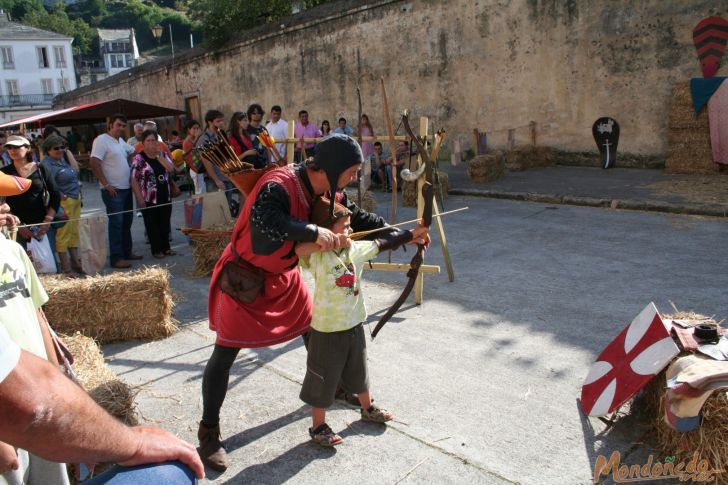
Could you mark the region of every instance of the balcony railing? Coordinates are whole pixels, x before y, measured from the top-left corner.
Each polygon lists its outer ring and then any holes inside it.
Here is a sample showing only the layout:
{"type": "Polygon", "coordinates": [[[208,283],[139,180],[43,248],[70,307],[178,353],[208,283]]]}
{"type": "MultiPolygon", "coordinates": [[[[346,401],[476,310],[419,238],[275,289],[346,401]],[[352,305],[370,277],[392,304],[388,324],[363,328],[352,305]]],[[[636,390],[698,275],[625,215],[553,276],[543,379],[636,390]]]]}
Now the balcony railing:
{"type": "Polygon", "coordinates": [[[33,94],[29,95],[0,95],[0,107],[30,106],[47,105],[51,106],[53,98],[57,95],[53,94],[33,94]]]}

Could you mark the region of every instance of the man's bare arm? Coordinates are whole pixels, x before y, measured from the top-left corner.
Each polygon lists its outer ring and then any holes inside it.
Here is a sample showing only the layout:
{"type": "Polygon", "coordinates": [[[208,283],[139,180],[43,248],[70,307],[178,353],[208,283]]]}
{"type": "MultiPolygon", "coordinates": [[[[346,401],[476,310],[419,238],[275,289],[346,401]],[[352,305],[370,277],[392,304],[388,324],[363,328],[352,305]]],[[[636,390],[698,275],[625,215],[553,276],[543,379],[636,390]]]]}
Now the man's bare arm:
{"type": "Polygon", "coordinates": [[[0,384],[0,441],[25,449],[46,459],[61,462],[113,462],[127,466],[149,463],[158,463],[177,459],[188,465],[199,478],[204,477],[204,469],[193,446],[158,428],[145,426],[127,427],[105,412],[79,387],[63,375],[49,363],[23,350],[15,369],[0,384]]]}

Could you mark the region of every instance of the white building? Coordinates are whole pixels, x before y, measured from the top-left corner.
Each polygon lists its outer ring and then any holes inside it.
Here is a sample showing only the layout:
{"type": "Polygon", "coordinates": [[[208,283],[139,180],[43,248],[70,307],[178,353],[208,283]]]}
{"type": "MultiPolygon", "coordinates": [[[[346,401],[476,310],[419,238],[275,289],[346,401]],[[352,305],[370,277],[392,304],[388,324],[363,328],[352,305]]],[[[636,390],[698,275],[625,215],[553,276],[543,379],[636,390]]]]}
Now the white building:
{"type": "Polygon", "coordinates": [[[138,64],[139,52],[135,37],[134,29],[97,29],[97,36],[99,47],[100,58],[82,57],[78,70],[80,82],[80,86],[85,86],[96,82],[135,66],[138,64]]]}
{"type": "Polygon", "coordinates": [[[0,122],[11,121],[19,118],[51,110],[53,96],[72,90],[77,87],[71,48],[73,38],[10,21],[5,13],[0,10],[0,122]]]}

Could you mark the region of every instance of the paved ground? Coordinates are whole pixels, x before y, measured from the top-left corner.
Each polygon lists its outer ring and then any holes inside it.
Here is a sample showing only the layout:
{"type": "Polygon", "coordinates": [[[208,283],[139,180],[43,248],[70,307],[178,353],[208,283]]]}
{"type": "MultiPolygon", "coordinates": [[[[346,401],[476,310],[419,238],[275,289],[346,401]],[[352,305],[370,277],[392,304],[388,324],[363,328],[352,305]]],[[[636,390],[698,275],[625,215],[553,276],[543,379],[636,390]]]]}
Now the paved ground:
{"type": "MultiPolygon", "coordinates": [[[[273,348],[242,351],[234,367],[221,424],[234,465],[224,474],[208,473],[213,483],[499,483],[566,484],[589,483],[595,456],[621,450],[625,462],[641,463],[650,449],[633,443],[640,441],[644,430],[637,422],[604,435],[602,422],[583,418],[578,406],[581,383],[596,355],[651,300],[663,311],[669,311],[671,300],[680,308],[728,318],[728,272],[724,252],[728,220],[456,196],[447,198],[447,209],[468,205],[471,210],[453,215],[444,222],[457,280],[449,284],[445,273],[426,278],[424,306],[406,305],[369,346],[372,389],[378,403],[396,412],[398,420],[386,427],[361,422],[355,409],[337,404],[329,414],[329,423],[346,438],[336,450],[322,450],[307,440],[308,410],[297,397],[305,369],[305,352],[299,339],[273,348]]],[[[184,254],[166,260],[173,274],[171,285],[181,298],[175,310],[182,329],[166,341],[114,343],[103,347],[112,369],[131,384],[139,387],[138,405],[144,421],[162,426],[193,442],[201,411],[200,378],[214,340],[206,324],[207,278],[191,278],[190,254],[183,237],[176,233],[173,246],[184,254]]],[[[387,309],[404,285],[403,274],[366,272],[365,294],[372,322],[387,309]]],[[[438,240],[426,255],[429,263],[443,264],[438,240]]],[[[134,219],[135,241],[143,241],[141,219],[134,219]]],[[[413,217],[413,208],[400,209],[400,219],[413,217]]],[[[181,222],[181,209],[174,209],[174,227],[181,222]]],[[[89,208],[99,201],[91,192],[86,199],[89,208]]],[[[147,247],[140,242],[148,264],[153,264],[147,247]]],[[[395,258],[404,262],[414,254],[410,251],[395,258]]],[[[377,194],[380,204],[385,204],[385,194],[377,194]]]]}
{"type": "Polygon", "coordinates": [[[667,174],[662,170],[648,169],[617,168],[606,170],[588,167],[556,166],[519,172],[507,172],[503,178],[488,183],[472,183],[467,174],[467,164],[463,163],[456,167],[446,164],[441,167],[450,177],[453,194],[482,196],[509,199],[634,210],[643,210],[674,213],[683,213],[724,217],[728,216],[728,173],[700,176],[667,174]]]}

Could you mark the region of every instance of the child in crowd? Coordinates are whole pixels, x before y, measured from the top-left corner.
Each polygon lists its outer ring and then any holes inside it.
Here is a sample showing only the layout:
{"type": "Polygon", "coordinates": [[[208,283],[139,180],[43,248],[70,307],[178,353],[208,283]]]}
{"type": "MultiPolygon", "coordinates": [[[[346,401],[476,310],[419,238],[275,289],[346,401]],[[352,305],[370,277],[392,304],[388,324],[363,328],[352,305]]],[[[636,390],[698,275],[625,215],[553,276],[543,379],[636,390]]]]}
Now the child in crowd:
{"type": "MultiPolygon", "coordinates": [[[[412,231],[397,231],[380,237],[373,241],[352,241],[351,247],[323,252],[316,243],[300,243],[295,247],[301,266],[310,270],[315,279],[314,306],[308,345],[307,370],[300,395],[303,401],[312,406],[312,426],[308,432],[315,443],[328,447],[338,444],[344,440],[325,423],[326,408],[333,404],[337,385],[340,381],[347,391],[358,395],[362,420],[383,423],[393,419],[393,413],[373,405],[370,395],[366,359],[366,342],[363,324],[367,317],[360,283],[363,263],[375,257],[380,251],[394,249],[414,238],[421,238],[426,229],[418,228],[412,231]]],[[[350,234],[350,210],[335,202],[333,215],[330,215],[330,201],[322,197],[316,200],[312,211],[311,222],[339,234],[350,234]]]]}

